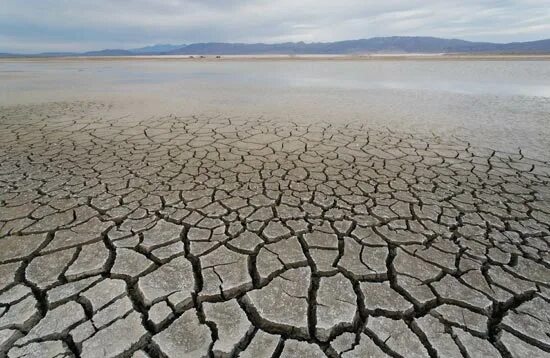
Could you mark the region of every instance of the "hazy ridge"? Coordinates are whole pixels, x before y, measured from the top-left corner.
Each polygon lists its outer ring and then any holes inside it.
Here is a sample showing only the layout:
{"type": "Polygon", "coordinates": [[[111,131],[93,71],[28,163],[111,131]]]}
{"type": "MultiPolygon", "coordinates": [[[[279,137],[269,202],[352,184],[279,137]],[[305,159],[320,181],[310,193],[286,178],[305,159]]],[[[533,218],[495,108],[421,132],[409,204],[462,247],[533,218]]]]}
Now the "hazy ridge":
{"type": "Polygon", "coordinates": [[[447,39],[432,37],[377,37],[365,39],[331,42],[308,43],[302,42],[292,42],[272,44],[260,43],[249,44],[245,43],[227,43],[217,42],[185,44],[179,45],[161,44],[132,49],[108,49],[85,52],[53,52],[24,55],[0,53],[1,57],[34,56],[56,57],[61,56],[122,56],[145,55],[271,55],[280,54],[284,55],[317,54],[337,55],[364,54],[374,53],[378,54],[415,53],[433,54],[438,53],[468,53],[481,54],[485,53],[502,54],[550,54],[550,39],[536,41],[504,43],[474,42],[456,39],[447,39]]]}

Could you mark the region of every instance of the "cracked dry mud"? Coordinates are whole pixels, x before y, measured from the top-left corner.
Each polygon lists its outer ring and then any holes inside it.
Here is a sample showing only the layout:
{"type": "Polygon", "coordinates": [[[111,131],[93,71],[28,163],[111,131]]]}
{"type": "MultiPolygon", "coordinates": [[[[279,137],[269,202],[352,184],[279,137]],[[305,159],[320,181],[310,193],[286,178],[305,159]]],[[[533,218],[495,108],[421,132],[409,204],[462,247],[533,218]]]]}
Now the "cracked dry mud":
{"type": "Polygon", "coordinates": [[[372,130],[358,124],[343,125],[283,123],[260,119],[161,116],[149,118],[116,115],[109,106],[91,103],[60,103],[43,105],[3,107],[0,114],[0,356],[15,357],[426,357],[550,357],[550,164],[514,154],[473,147],[457,140],[372,130]]]}

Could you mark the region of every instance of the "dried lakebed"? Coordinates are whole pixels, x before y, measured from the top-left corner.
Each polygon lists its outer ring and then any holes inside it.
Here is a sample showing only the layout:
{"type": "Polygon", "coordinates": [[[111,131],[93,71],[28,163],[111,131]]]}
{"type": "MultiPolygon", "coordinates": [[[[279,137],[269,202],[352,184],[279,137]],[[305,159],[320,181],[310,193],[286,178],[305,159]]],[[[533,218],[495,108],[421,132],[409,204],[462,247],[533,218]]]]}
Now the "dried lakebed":
{"type": "Polygon", "coordinates": [[[527,159],[520,153],[497,152],[453,140],[372,130],[357,124],[344,125],[283,123],[260,119],[161,116],[148,118],[115,115],[109,106],[92,103],[57,103],[41,105],[2,107],[0,113],[0,356],[15,357],[466,357],[546,357],[550,355],[550,163],[527,159]]]}

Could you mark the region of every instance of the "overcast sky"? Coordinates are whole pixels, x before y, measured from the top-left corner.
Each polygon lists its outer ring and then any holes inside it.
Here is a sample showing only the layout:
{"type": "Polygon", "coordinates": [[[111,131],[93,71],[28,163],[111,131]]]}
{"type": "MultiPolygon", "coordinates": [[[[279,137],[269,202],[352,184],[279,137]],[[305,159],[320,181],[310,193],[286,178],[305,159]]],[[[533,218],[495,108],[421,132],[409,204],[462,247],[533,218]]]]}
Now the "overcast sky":
{"type": "Polygon", "coordinates": [[[240,42],[331,41],[397,35],[421,35],[498,42],[524,41],[550,38],[550,0],[456,0],[206,0],[0,0],[0,52],[81,51],[108,48],[131,48],[158,43],[182,44],[196,42],[240,42]]]}

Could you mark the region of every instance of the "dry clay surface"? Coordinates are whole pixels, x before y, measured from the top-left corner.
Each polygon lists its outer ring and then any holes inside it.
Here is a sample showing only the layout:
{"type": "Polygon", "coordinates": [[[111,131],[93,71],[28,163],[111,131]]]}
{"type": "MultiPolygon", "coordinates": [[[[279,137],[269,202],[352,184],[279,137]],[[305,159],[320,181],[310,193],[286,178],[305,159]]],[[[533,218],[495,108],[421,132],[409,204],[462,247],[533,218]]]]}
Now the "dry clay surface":
{"type": "Polygon", "coordinates": [[[282,123],[260,118],[180,117],[170,115],[139,119],[138,115],[119,116],[107,105],[78,102],[0,108],[0,357],[368,357],[550,357],[550,163],[531,160],[521,154],[497,152],[454,140],[370,130],[359,124],[346,125],[282,123]]]}

